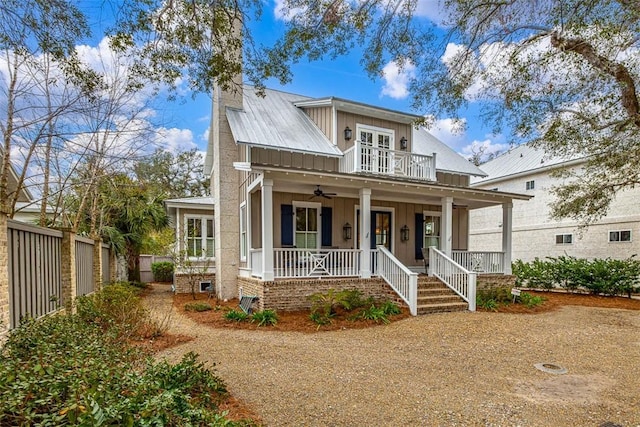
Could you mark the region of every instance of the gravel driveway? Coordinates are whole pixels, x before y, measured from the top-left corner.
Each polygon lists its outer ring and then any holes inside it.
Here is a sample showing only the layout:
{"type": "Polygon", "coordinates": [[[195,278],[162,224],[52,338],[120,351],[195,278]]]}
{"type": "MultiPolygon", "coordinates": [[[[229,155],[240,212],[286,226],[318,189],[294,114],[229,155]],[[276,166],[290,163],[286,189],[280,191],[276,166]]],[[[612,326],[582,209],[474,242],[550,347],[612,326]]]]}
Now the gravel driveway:
{"type": "MultiPolygon", "coordinates": [[[[567,306],[558,311],[534,315],[467,312],[421,316],[374,328],[309,334],[268,331],[224,330],[202,326],[173,312],[171,332],[196,336],[195,340],[164,351],[159,356],[175,361],[188,351],[200,353],[201,359],[213,363],[233,395],[247,403],[261,415],[266,426],[602,426],[640,426],[640,312],[636,311],[567,306]],[[543,372],[533,366],[539,363],[552,363],[568,369],[568,373],[559,375],[543,372]]],[[[156,288],[147,301],[156,312],[167,313],[171,308],[171,294],[162,288],[156,288]]]]}

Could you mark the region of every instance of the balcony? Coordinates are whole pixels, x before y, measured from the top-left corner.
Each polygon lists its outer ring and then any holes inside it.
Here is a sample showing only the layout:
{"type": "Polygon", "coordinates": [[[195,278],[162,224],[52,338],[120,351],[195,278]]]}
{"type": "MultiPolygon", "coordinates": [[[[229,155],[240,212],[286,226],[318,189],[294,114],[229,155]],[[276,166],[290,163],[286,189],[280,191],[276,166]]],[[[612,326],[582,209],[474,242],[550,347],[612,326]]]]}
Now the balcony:
{"type": "Polygon", "coordinates": [[[356,141],[354,146],[345,151],[343,158],[340,159],[339,170],[343,173],[363,173],[384,176],[400,177],[414,180],[427,181],[436,181],[435,152],[432,156],[428,156],[402,151],[398,151],[370,146],[365,144],[360,141],[356,141]]]}

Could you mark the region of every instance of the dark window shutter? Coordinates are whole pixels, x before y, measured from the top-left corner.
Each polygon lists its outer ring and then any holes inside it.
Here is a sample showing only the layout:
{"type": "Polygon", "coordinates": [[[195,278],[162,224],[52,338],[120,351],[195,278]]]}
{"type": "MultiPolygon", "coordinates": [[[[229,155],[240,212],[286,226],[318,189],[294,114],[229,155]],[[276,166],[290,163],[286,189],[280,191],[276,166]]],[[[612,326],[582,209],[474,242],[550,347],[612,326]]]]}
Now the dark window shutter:
{"type": "Polygon", "coordinates": [[[321,212],[321,225],[322,229],[321,244],[323,246],[332,246],[332,207],[322,207],[321,212]]]}
{"type": "Polygon", "coordinates": [[[286,205],[282,204],[281,207],[281,244],[286,245],[293,246],[293,205],[286,205]]]}
{"type": "Polygon", "coordinates": [[[415,216],[415,260],[421,259],[420,260],[424,259],[422,252],[423,241],[424,225],[424,217],[422,213],[416,213],[415,216]]]}
{"type": "Polygon", "coordinates": [[[370,232],[370,248],[372,249],[376,249],[376,211],[371,211],[370,232]]]}

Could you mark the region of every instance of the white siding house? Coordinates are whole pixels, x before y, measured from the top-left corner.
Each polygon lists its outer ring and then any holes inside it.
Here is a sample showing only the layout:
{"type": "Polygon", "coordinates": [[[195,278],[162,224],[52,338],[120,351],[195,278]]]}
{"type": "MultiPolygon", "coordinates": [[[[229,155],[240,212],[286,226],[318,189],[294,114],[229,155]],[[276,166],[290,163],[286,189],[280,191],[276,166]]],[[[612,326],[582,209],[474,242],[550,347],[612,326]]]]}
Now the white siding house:
{"type": "MultiPolygon", "coordinates": [[[[513,259],[528,261],[539,258],[567,255],[582,258],[610,258],[622,259],[640,253],[640,189],[623,191],[617,195],[606,216],[586,229],[579,230],[577,222],[569,219],[555,220],[550,219],[550,205],[555,200],[549,189],[559,184],[558,179],[551,176],[552,171],[561,168],[580,168],[585,159],[567,160],[545,156],[545,152],[533,148],[529,145],[521,145],[480,166],[489,176],[473,179],[471,186],[480,189],[524,193],[534,197],[528,201],[515,200],[513,206],[513,259]]],[[[488,251],[500,248],[502,220],[500,210],[492,207],[471,211],[470,219],[469,249],[488,251]]]]}

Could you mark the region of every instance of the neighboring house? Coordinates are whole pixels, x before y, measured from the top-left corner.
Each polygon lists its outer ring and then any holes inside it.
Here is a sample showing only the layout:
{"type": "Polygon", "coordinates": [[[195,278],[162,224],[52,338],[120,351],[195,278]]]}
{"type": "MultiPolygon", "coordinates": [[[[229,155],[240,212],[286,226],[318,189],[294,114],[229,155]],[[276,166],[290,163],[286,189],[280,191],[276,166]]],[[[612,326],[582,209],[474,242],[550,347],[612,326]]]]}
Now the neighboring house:
{"type": "MultiPolygon", "coordinates": [[[[30,223],[34,223],[38,222],[40,215],[40,204],[35,202],[32,193],[26,188],[21,186],[16,203],[15,212],[12,218],[18,221],[30,223]]],[[[18,189],[19,178],[12,165],[9,169],[8,180],[8,194],[12,197],[18,189]]],[[[2,148],[0,148],[0,165],[3,161],[2,154],[2,148]]],[[[48,213],[52,213],[53,209],[48,209],[48,213]]]]}
{"type": "Polygon", "coordinates": [[[430,257],[430,268],[468,301],[470,310],[475,306],[475,275],[450,264],[449,256],[476,272],[510,273],[511,230],[507,225],[502,232],[502,246],[487,254],[468,252],[469,213],[477,209],[495,205],[501,218],[510,224],[512,200],[528,200],[527,195],[470,188],[470,178],[484,173],[423,129],[414,127],[417,116],[335,97],[313,98],[267,89],[264,97],[256,95],[254,88],[241,85],[238,78],[235,92],[214,91],[211,132],[204,170],[210,175],[214,208],[215,290],[223,299],[243,295],[259,296],[261,308],[295,309],[308,304],[308,295],[331,288],[350,286],[399,296],[416,313],[416,271],[424,271],[423,253],[430,257]],[[429,252],[430,245],[441,250],[429,252]]]}
{"type": "MultiPolygon", "coordinates": [[[[640,253],[639,225],[640,215],[638,208],[640,189],[622,191],[617,195],[605,217],[583,230],[578,230],[578,223],[572,219],[554,220],[550,218],[550,204],[555,200],[549,189],[562,182],[551,176],[552,171],[562,168],[576,169],[585,163],[584,158],[568,160],[546,157],[544,152],[529,145],[520,145],[480,166],[489,176],[472,180],[472,187],[478,189],[524,193],[535,197],[526,203],[516,199],[513,208],[513,227],[512,258],[525,261],[552,256],[568,255],[583,258],[604,258],[609,257],[621,259],[640,253]]],[[[490,207],[471,211],[469,245],[471,250],[489,251],[501,248],[502,220],[499,208],[490,207]]]]}
{"type": "Polygon", "coordinates": [[[205,291],[207,287],[214,280],[215,274],[214,216],[214,203],[212,197],[193,197],[164,200],[165,205],[169,218],[169,222],[175,231],[176,242],[174,249],[175,268],[174,285],[182,291],[189,291],[192,281],[197,282],[197,291],[205,291]]]}

